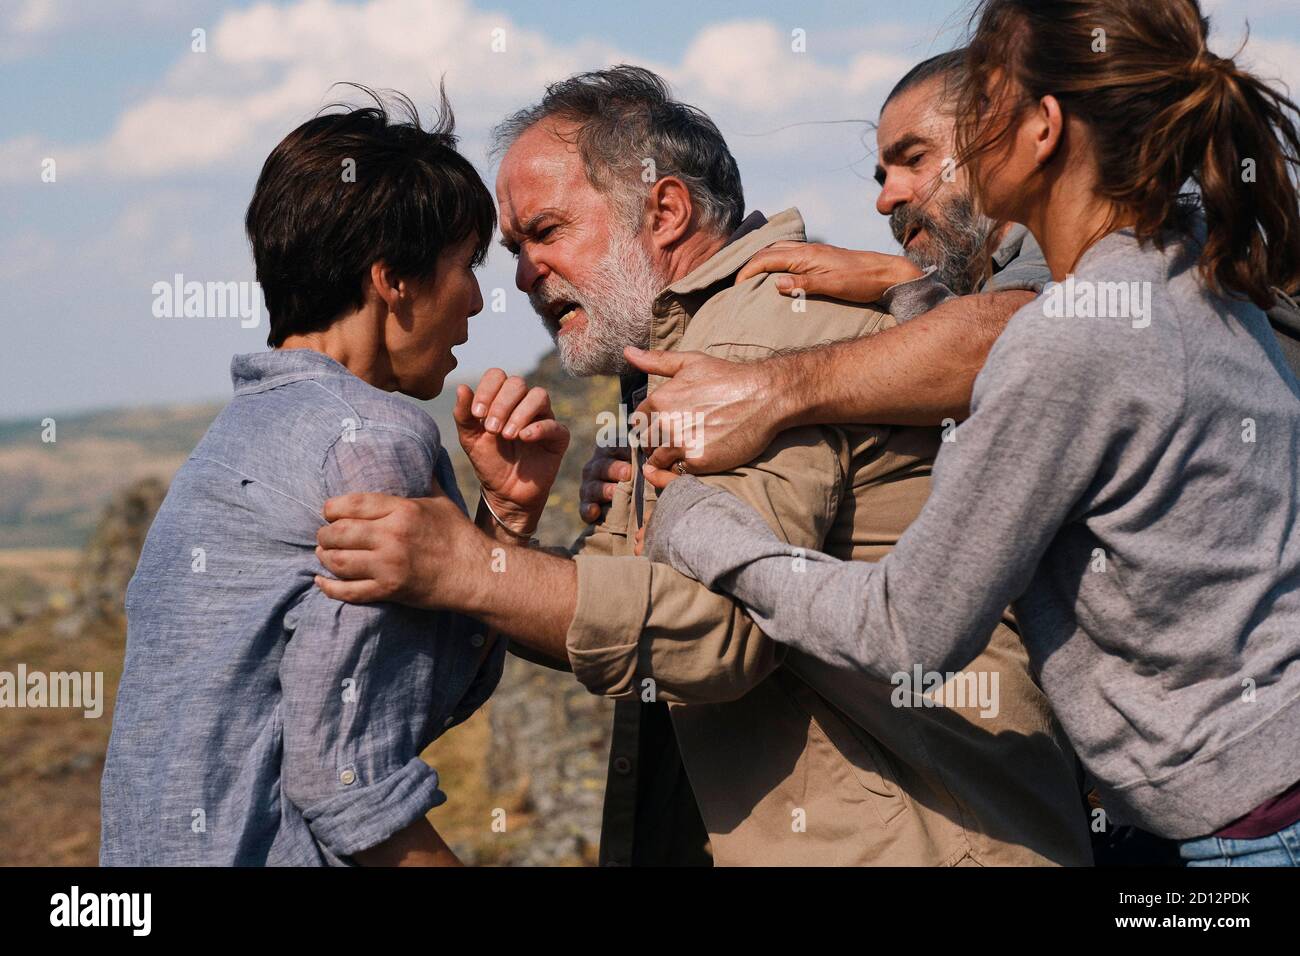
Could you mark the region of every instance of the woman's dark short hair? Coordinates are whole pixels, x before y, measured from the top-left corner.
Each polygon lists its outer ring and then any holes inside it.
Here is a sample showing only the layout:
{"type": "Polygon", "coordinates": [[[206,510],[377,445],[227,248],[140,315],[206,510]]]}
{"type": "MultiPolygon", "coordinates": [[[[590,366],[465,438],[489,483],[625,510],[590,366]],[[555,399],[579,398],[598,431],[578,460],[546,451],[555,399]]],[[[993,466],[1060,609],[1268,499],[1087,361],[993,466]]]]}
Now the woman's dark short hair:
{"type": "Polygon", "coordinates": [[[244,221],[270,320],[269,345],[278,347],[289,335],[318,331],[363,304],[365,283],[372,264],[383,260],[398,278],[431,278],[441,252],[472,237],[476,245],[474,265],[483,262],[497,221],[492,196],[471,163],[456,151],[453,114],[442,90],[435,127],[423,130],[416,107],[407,97],[391,92],[386,98],[364,87],[357,87],[376,104],[317,115],[284,137],[265,161],[244,221]]]}

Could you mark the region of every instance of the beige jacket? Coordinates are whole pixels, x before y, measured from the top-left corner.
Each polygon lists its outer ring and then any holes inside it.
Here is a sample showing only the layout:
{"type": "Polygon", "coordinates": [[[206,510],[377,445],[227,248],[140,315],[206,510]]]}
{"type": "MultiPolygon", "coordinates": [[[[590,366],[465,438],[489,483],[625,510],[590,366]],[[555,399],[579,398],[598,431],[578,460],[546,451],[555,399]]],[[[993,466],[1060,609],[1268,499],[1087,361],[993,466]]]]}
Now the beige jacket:
{"type": "MultiPolygon", "coordinates": [[[[1000,624],[987,650],[966,671],[996,690],[995,706],[932,706],[888,683],[829,667],[771,642],[735,603],[669,568],[632,555],[635,533],[653,505],[654,489],[639,479],[621,484],[602,524],[577,543],[578,602],[566,643],[574,674],[591,692],[619,699],[602,846],[605,863],[629,862],[633,844],[680,839],[681,812],[645,773],[669,775],[663,756],[639,738],[651,699],[667,703],[685,771],[718,865],[821,865],[1088,864],[1091,858],[1075,758],[1028,669],[1026,654],[1014,629],[1000,624]]],[[[819,426],[784,431],[759,459],[742,468],[705,478],[749,502],[789,543],[848,559],[878,561],[923,508],[940,434],[937,428],[819,426]]],[[[732,242],[656,299],[652,346],[751,361],[787,349],[874,333],[893,324],[892,317],[865,307],[818,298],[799,301],[779,295],[768,275],[733,286],[735,273],[759,250],[779,240],[805,240],[803,220],[792,208],[732,242]]]]}

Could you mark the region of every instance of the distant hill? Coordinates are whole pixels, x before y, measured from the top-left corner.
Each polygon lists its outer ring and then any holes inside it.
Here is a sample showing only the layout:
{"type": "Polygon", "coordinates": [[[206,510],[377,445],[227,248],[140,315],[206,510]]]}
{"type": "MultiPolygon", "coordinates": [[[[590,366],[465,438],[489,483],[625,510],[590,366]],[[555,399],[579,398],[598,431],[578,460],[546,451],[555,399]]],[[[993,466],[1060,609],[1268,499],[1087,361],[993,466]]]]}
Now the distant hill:
{"type": "Polygon", "coordinates": [[[168,482],[218,412],[221,405],[190,405],[161,408],[118,410],[55,417],[56,442],[43,443],[41,418],[0,422],[0,549],[78,547],[85,543],[103,505],[116,490],[142,478],[156,477],[168,482]]]}

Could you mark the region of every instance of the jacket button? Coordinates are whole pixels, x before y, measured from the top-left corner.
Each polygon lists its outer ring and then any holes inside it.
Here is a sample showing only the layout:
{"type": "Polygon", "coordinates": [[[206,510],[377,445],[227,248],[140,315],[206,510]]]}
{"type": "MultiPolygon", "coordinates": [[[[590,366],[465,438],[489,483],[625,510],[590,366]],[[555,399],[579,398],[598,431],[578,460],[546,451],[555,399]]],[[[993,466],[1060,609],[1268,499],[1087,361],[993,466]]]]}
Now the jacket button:
{"type": "Polygon", "coordinates": [[[613,768],[618,774],[626,775],[630,773],[631,769],[631,762],[628,758],[620,756],[615,759],[613,763],[613,768]]]}
{"type": "Polygon", "coordinates": [[[485,642],[485,638],[482,634],[474,633],[470,640],[471,645],[476,648],[483,646],[485,642]]]}
{"type": "Polygon", "coordinates": [[[356,775],[354,771],[350,769],[346,769],[340,775],[340,781],[345,785],[350,785],[354,783],[356,779],[356,775]]]}

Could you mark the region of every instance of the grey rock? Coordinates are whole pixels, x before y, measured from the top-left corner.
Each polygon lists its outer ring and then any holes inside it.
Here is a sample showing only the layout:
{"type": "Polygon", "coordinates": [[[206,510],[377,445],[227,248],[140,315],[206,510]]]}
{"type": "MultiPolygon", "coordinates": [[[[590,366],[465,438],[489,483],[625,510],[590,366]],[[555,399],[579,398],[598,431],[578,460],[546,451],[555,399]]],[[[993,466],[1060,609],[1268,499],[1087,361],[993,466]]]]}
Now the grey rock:
{"type": "Polygon", "coordinates": [[[588,693],[570,674],[551,670],[511,657],[491,706],[491,744],[489,785],[495,793],[522,793],[523,805],[532,814],[528,842],[511,846],[503,864],[546,865],[576,862],[592,858],[599,843],[601,809],[613,707],[611,703],[588,693]]]}

